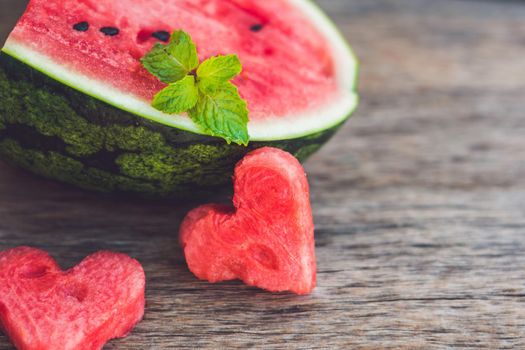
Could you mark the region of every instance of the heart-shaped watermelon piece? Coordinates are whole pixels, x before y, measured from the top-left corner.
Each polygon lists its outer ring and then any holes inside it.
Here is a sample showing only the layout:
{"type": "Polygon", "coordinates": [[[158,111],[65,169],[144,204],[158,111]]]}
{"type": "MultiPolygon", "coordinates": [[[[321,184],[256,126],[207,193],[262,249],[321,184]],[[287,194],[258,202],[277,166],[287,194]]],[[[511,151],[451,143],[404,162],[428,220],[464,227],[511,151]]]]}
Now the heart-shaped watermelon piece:
{"type": "Polygon", "coordinates": [[[257,150],[249,154],[236,165],[234,180],[234,207],[222,205],[210,204],[199,207],[191,211],[182,223],[180,231],[180,239],[189,268],[198,278],[214,282],[236,279],[240,279],[249,285],[255,286],[271,291],[289,291],[299,294],[306,294],[312,291],[316,283],[316,269],[314,235],[314,226],[309,196],[309,188],[305,172],[301,165],[291,154],[278,149],[266,147],[257,150]]]}
{"type": "Polygon", "coordinates": [[[145,301],[145,274],[139,262],[125,255],[109,252],[98,252],[88,257],[75,267],[67,271],[62,271],[54,260],[44,251],[27,247],[20,247],[0,253],[0,325],[16,347],[20,350],[88,350],[101,349],[108,340],[126,336],[143,317],[145,301]]]}

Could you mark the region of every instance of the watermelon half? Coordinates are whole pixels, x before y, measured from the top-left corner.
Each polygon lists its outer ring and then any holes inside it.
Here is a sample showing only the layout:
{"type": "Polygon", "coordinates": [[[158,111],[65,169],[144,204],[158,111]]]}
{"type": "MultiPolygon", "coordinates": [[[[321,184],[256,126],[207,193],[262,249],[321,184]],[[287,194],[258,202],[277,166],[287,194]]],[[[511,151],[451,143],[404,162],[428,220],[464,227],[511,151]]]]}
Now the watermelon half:
{"type": "Polygon", "coordinates": [[[351,114],[357,105],[358,97],[356,91],[357,61],[341,35],[327,17],[310,0],[77,0],[31,0],[27,9],[8,39],[0,55],[0,155],[9,161],[41,175],[90,189],[111,192],[128,192],[160,196],[181,196],[213,190],[229,183],[236,162],[253,149],[268,146],[281,148],[303,160],[325,143],[351,114]],[[201,60],[219,54],[238,54],[244,67],[243,73],[234,81],[250,109],[249,147],[227,144],[224,140],[204,135],[186,115],[166,115],[152,108],[149,101],[164,86],[141,66],[140,59],[156,42],[169,40],[169,33],[177,29],[186,30],[195,40],[201,60]]]}

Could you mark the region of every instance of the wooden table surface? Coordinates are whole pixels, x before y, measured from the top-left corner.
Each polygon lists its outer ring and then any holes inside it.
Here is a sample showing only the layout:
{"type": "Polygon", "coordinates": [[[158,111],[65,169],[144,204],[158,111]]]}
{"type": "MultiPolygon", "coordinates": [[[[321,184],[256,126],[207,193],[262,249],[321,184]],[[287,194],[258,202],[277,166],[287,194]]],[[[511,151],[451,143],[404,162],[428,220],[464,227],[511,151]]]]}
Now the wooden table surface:
{"type": "MultiPolygon", "coordinates": [[[[351,41],[363,63],[361,84],[362,104],[355,116],[331,142],[307,163],[315,215],[319,286],[310,297],[268,293],[234,282],[212,285],[197,280],[186,268],[177,239],[178,226],[189,205],[106,198],[37,178],[1,163],[0,168],[0,250],[27,244],[47,249],[65,267],[73,266],[89,253],[102,249],[126,252],[142,261],[147,274],[147,307],[145,318],[128,338],[111,342],[105,349],[171,349],[198,348],[221,349],[246,348],[286,349],[467,348],[510,349],[525,348],[525,3],[520,1],[443,0],[324,0],[320,2],[351,41]]],[[[6,339],[0,335],[0,350],[12,349],[6,339]]]]}

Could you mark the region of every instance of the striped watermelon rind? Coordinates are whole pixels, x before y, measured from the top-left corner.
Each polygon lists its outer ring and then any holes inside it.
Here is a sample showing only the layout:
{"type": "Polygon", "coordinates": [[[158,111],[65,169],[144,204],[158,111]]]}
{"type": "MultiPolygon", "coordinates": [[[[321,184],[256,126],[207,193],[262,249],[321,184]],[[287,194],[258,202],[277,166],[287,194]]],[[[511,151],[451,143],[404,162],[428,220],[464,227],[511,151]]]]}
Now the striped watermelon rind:
{"type": "Polygon", "coordinates": [[[248,147],[228,144],[223,140],[171,127],[140,117],[112,106],[56,81],[1,52],[0,58],[0,155],[10,162],[42,176],[97,191],[138,193],[148,196],[168,196],[185,197],[189,195],[205,194],[231,182],[232,168],[248,151],[265,146],[277,147],[288,151],[303,160],[320,148],[335,132],[339,126],[298,139],[261,142],[251,142],[248,147]]]}

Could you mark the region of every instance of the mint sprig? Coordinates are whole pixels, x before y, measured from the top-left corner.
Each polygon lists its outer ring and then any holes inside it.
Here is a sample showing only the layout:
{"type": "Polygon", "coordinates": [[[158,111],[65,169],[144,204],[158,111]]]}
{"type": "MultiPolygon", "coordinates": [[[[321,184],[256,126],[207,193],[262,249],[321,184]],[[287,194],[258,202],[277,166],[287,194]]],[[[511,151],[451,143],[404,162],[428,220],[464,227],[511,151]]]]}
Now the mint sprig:
{"type": "Polygon", "coordinates": [[[161,81],[169,85],[155,95],[151,105],[156,109],[169,114],[177,114],[186,112],[196,125],[205,133],[214,136],[223,138],[229,143],[233,142],[242,145],[248,145],[249,139],[247,127],[249,119],[249,114],[246,101],[242,99],[236,86],[230,81],[242,72],[242,65],[237,55],[221,55],[209,58],[200,64],[195,44],[186,32],[180,30],[173,33],[170,42],[166,45],[156,44],[141,60],[145,68],[161,81]]]}

